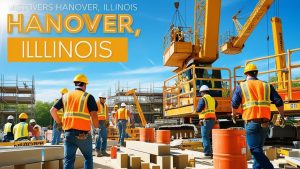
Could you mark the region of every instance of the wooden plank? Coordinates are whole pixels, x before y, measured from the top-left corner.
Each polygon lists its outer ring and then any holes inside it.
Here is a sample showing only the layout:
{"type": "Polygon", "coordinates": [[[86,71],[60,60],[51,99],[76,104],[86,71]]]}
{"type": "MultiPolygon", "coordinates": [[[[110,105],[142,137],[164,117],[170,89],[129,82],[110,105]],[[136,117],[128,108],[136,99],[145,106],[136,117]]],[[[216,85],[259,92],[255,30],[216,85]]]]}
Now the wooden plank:
{"type": "Polygon", "coordinates": [[[140,157],[142,161],[150,163],[151,162],[156,162],[152,160],[155,159],[156,159],[156,155],[153,155],[148,153],[142,152],[135,150],[134,150],[127,148],[121,147],[120,151],[121,149],[121,151],[131,155],[131,154],[137,156],[139,156],[140,157]]]}
{"type": "Polygon", "coordinates": [[[165,155],[169,155],[170,153],[170,145],[154,143],[150,143],[137,141],[127,141],[126,144],[126,148],[143,152],[155,155],[161,155],[159,156],[165,155]]]}
{"type": "Polygon", "coordinates": [[[12,165],[10,166],[6,166],[0,167],[0,169],[14,169],[14,166],[12,165]]]}
{"type": "Polygon", "coordinates": [[[160,166],[156,164],[152,163],[150,163],[150,169],[160,169],[160,166]]]}
{"type": "Polygon", "coordinates": [[[276,159],[277,159],[277,152],[275,147],[271,147],[267,149],[266,148],[265,153],[266,155],[270,161],[272,161],[276,159]]]}
{"type": "Polygon", "coordinates": [[[186,154],[172,153],[173,159],[173,167],[177,169],[185,169],[188,165],[188,155],[186,154]]]}
{"type": "Polygon", "coordinates": [[[285,157],[286,162],[291,165],[296,167],[300,167],[300,157],[285,157]]]}
{"type": "Polygon", "coordinates": [[[117,163],[120,168],[128,168],[128,154],[124,153],[117,153],[117,163]]]}
{"type": "Polygon", "coordinates": [[[141,158],[137,156],[130,156],[129,159],[130,163],[129,161],[130,167],[132,169],[140,169],[141,167],[141,158]]]}
{"type": "Polygon", "coordinates": [[[42,160],[42,151],[41,149],[37,149],[31,148],[32,149],[24,148],[1,148],[0,151],[0,158],[1,160],[0,167],[2,166],[17,165],[28,164],[32,163],[41,162],[42,160]]]}
{"type": "Polygon", "coordinates": [[[13,168],[18,169],[42,169],[42,164],[40,161],[39,163],[35,163],[20,165],[15,165],[15,167],[13,168]]]}
{"type": "Polygon", "coordinates": [[[141,169],[150,169],[150,164],[146,162],[141,162],[141,169]]]}
{"type": "Polygon", "coordinates": [[[54,160],[52,161],[45,161],[42,166],[43,169],[58,169],[59,167],[59,160],[54,160]]]}
{"type": "Polygon", "coordinates": [[[170,169],[174,168],[172,166],[172,156],[168,155],[170,156],[157,156],[156,160],[156,164],[160,165],[161,169],[170,169]]]}

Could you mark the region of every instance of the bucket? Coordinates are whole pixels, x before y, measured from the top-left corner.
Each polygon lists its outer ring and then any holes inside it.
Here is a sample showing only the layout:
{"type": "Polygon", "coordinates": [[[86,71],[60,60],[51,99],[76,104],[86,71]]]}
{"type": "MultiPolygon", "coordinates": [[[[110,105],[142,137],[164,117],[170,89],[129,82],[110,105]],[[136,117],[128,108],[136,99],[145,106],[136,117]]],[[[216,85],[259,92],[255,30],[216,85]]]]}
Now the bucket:
{"type": "Polygon", "coordinates": [[[116,146],[112,146],[111,149],[111,159],[116,159],[117,157],[117,147],[116,146]]]}
{"type": "Polygon", "coordinates": [[[246,144],[246,131],[242,129],[213,129],[212,132],[213,158],[214,168],[217,169],[247,169],[246,144]]]}
{"type": "Polygon", "coordinates": [[[154,130],[155,132],[154,128],[140,128],[139,132],[140,134],[140,141],[146,142],[150,142],[153,143],[154,141],[154,130]]]}
{"type": "Polygon", "coordinates": [[[157,130],[156,133],[156,141],[157,143],[170,144],[170,138],[171,138],[170,134],[170,130],[157,130]]]}

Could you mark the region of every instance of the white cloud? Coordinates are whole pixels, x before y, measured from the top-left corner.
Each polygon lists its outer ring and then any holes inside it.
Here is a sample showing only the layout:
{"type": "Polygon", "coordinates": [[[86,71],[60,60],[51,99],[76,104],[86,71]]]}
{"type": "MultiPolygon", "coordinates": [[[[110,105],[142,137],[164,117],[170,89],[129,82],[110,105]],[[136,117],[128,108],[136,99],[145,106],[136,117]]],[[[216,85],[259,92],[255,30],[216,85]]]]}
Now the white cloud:
{"type": "Polygon", "coordinates": [[[35,83],[36,85],[41,86],[70,86],[68,85],[73,84],[68,80],[55,80],[57,79],[53,80],[55,79],[51,80],[50,79],[46,80],[37,80],[35,83]]]}
{"type": "Polygon", "coordinates": [[[152,67],[148,67],[136,69],[132,70],[116,72],[110,73],[110,75],[134,75],[151,74],[167,72],[171,72],[174,68],[168,67],[158,66],[154,66],[152,67]]]}
{"type": "Polygon", "coordinates": [[[78,67],[69,67],[67,68],[56,69],[48,71],[44,72],[46,73],[52,73],[65,72],[69,72],[82,70],[84,68],[78,67]]]}
{"type": "Polygon", "coordinates": [[[120,66],[125,70],[129,70],[129,68],[127,66],[126,67],[124,63],[119,63],[120,66]]]}
{"type": "Polygon", "coordinates": [[[150,62],[150,65],[151,63],[154,67],[155,65],[154,61],[149,58],[146,59],[150,62]]]}

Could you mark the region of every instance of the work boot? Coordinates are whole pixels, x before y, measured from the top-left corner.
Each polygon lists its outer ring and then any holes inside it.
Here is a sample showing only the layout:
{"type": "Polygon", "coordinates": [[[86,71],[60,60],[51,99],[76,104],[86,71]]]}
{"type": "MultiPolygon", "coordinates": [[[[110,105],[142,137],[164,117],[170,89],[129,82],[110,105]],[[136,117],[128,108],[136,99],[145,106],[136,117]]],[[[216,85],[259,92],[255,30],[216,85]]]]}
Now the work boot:
{"type": "Polygon", "coordinates": [[[96,150],[96,157],[102,157],[103,156],[101,152],[98,150],[96,150]]]}
{"type": "Polygon", "coordinates": [[[109,154],[105,151],[103,151],[101,152],[102,156],[109,156],[109,154]]]}

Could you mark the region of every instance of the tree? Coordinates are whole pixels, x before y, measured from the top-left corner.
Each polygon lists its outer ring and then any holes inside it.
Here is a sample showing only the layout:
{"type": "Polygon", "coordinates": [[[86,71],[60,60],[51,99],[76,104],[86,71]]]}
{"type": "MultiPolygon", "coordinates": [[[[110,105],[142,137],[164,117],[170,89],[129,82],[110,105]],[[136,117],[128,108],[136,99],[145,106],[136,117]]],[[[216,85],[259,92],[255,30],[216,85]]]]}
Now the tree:
{"type": "Polygon", "coordinates": [[[37,101],[35,104],[34,110],[36,118],[35,119],[37,123],[38,124],[43,127],[49,126],[52,122],[53,121],[51,116],[50,114],[50,110],[53,105],[53,103],[51,102],[47,102],[37,101]]]}

